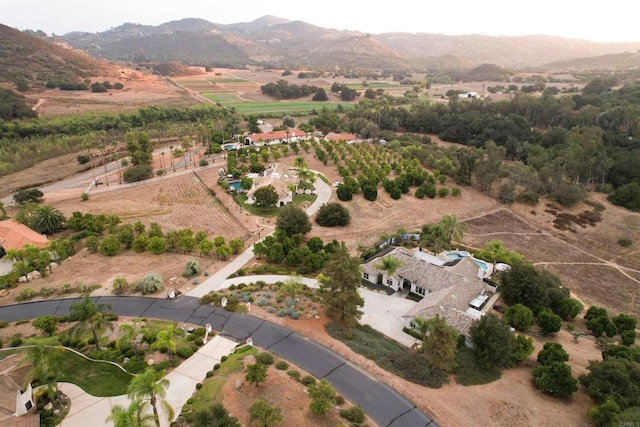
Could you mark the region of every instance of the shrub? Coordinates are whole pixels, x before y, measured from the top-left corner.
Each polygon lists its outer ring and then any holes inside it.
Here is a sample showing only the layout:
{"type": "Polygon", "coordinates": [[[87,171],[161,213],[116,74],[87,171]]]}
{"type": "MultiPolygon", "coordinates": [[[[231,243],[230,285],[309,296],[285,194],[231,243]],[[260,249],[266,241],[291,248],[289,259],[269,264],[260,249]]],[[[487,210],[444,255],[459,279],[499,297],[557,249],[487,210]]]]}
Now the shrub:
{"type": "Polygon", "coordinates": [[[16,298],[17,301],[26,301],[31,299],[37,295],[37,294],[33,289],[29,288],[22,288],[16,298]]]}
{"type": "Polygon", "coordinates": [[[149,178],[152,174],[152,169],[150,165],[146,165],[136,165],[132,166],[124,171],[123,176],[124,181],[128,183],[133,182],[141,181],[149,178]]]}
{"type": "Polygon", "coordinates": [[[570,207],[586,198],[586,194],[583,188],[577,184],[573,184],[565,182],[562,182],[558,184],[556,191],[551,195],[554,199],[564,206],[570,207]]]}
{"type": "Polygon", "coordinates": [[[214,363],[213,369],[214,371],[220,369],[220,365],[221,367],[220,363],[216,363],[215,365],[214,363]]]}
{"type": "Polygon", "coordinates": [[[365,419],[365,414],[362,408],[358,406],[355,406],[348,409],[344,409],[340,410],[340,416],[352,423],[359,424],[364,423],[365,419]]]}
{"type": "Polygon", "coordinates": [[[345,398],[341,395],[336,395],[335,399],[336,405],[342,405],[346,403],[346,402],[345,398]]]}
{"type": "Polygon", "coordinates": [[[81,195],[81,200],[83,201],[87,201],[89,198],[89,194],[88,194],[85,192],[84,191],[81,195]]]}
{"type": "Polygon", "coordinates": [[[307,375],[303,377],[302,378],[300,381],[302,384],[308,387],[309,386],[315,385],[316,381],[315,377],[308,375],[307,375]]]}
{"type": "Polygon", "coordinates": [[[274,359],[272,354],[268,352],[261,352],[256,356],[256,360],[260,363],[267,365],[270,365],[274,363],[274,359]]]}
{"type": "Polygon", "coordinates": [[[197,260],[193,259],[189,259],[185,264],[184,272],[183,273],[183,277],[189,278],[192,277],[199,275],[202,271],[197,260]]]}
{"type": "Polygon", "coordinates": [[[350,220],[350,213],[344,206],[339,203],[330,203],[328,204],[324,204],[319,210],[315,220],[317,224],[327,227],[340,226],[345,226],[349,224],[350,220]]]}
{"type": "Polygon", "coordinates": [[[195,390],[200,390],[203,386],[203,384],[201,383],[197,383],[195,387],[197,389],[195,390]]]}
{"type": "Polygon", "coordinates": [[[164,289],[163,281],[159,274],[151,273],[144,277],[144,278],[139,284],[139,291],[143,294],[150,294],[155,293],[163,289],[164,289]]]}
{"type": "Polygon", "coordinates": [[[206,374],[206,378],[209,378],[213,376],[214,372],[212,371],[207,371],[206,374]]]}
{"type": "Polygon", "coordinates": [[[438,191],[438,196],[442,198],[446,197],[449,193],[449,189],[446,187],[441,187],[438,191]]]}
{"type": "Polygon", "coordinates": [[[279,361],[275,364],[275,368],[279,370],[287,370],[289,365],[288,364],[286,361],[279,361]]]}
{"type": "Polygon", "coordinates": [[[180,347],[176,350],[176,354],[180,357],[184,359],[186,359],[192,356],[194,352],[192,348],[190,347],[180,347]]]}
{"type": "Polygon", "coordinates": [[[631,246],[633,242],[631,239],[624,237],[626,238],[621,238],[618,240],[618,244],[623,247],[627,248],[631,246]]]}
{"type": "Polygon", "coordinates": [[[90,161],[90,157],[87,155],[78,155],[77,158],[77,162],[82,165],[87,163],[90,161]]]}
{"type": "Polygon", "coordinates": [[[526,190],[517,195],[516,200],[518,202],[525,204],[534,205],[538,203],[539,201],[539,197],[538,193],[532,191],[526,190]]]}
{"type": "Polygon", "coordinates": [[[15,337],[17,338],[13,338],[11,342],[11,347],[17,347],[21,345],[22,345],[23,340],[19,337],[15,337]]]}
{"type": "Polygon", "coordinates": [[[194,344],[199,347],[203,345],[204,343],[202,338],[195,338],[194,340],[194,344]]]}
{"type": "Polygon", "coordinates": [[[288,372],[287,370],[287,375],[293,379],[297,381],[300,381],[301,376],[299,371],[295,370],[289,370],[288,372]]]}
{"type": "Polygon", "coordinates": [[[129,287],[129,284],[127,280],[123,277],[116,277],[113,282],[112,288],[113,288],[112,292],[117,295],[122,293],[126,291],[129,287]]]}

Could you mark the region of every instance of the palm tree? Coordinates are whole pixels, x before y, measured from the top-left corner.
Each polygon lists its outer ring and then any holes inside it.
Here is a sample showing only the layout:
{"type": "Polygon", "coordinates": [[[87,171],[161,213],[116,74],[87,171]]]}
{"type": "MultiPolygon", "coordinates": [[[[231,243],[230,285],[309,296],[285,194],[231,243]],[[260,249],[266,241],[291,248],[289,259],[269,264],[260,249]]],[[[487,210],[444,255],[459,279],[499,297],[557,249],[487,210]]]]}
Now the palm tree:
{"type": "Polygon", "coordinates": [[[375,268],[386,273],[387,277],[389,277],[393,275],[403,263],[400,259],[389,256],[384,257],[380,258],[380,262],[374,265],[375,268]]]}
{"type": "Polygon", "coordinates": [[[304,168],[305,169],[299,169],[298,171],[299,183],[299,187],[305,190],[312,187],[316,177],[314,173],[308,169],[304,168]]]}
{"type": "Polygon", "coordinates": [[[26,360],[33,366],[27,374],[26,378],[27,384],[36,381],[41,385],[46,385],[47,389],[54,391],[57,397],[57,375],[54,364],[52,362],[51,358],[56,352],[61,350],[61,346],[57,345],[57,338],[48,338],[44,339],[35,339],[27,341],[28,347],[25,353],[26,360]]]}
{"type": "Polygon", "coordinates": [[[127,395],[130,399],[134,400],[138,399],[143,400],[148,399],[152,407],[155,424],[159,427],[160,423],[157,407],[157,403],[159,398],[171,421],[174,415],[173,407],[165,400],[166,390],[171,383],[166,379],[162,378],[164,371],[157,372],[154,368],[149,367],[142,373],[134,377],[128,387],[127,391],[127,395]]]}
{"type": "Polygon", "coordinates": [[[82,300],[71,305],[70,309],[72,318],[88,323],[92,331],[97,351],[100,349],[99,340],[97,333],[97,329],[103,324],[108,324],[110,323],[107,316],[106,310],[111,308],[111,305],[105,303],[97,304],[90,298],[88,294],[85,294],[82,300]]]}
{"type": "Polygon", "coordinates": [[[299,170],[308,168],[304,156],[298,156],[294,159],[293,166],[295,167],[299,169],[299,170]]]}
{"type": "Polygon", "coordinates": [[[503,259],[506,255],[506,250],[503,245],[503,242],[499,240],[492,240],[484,245],[484,248],[490,255],[494,264],[495,264],[498,259],[503,259]]]}
{"type": "Polygon", "coordinates": [[[52,234],[64,228],[66,219],[62,212],[52,206],[43,205],[36,207],[32,215],[30,224],[33,229],[39,233],[44,234],[52,234]]]}
{"type": "Polygon", "coordinates": [[[132,323],[122,323],[119,328],[122,334],[118,339],[116,345],[119,348],[126,344],[131,344],[133,348],[134,352],[137,357],[138,353],[138,346],[135,341],[135,339],[139,332],[138,323],[142,320],[138,319],[134,319],[132,323]]]}
{"type": "Polygon", "coordinates": [[[447,241],[450,249],[452,241],[453,241],[459,244],[464,234],[467,230],[466,226],[458,221],[456,215],[445,215],[439,223],[443,229],[443,233],[447,241]]]}
{"type": "Polygon", "coordinates": [[[153,416],[145,412],[147,402],[140,399],[133,399],[127,408],[119,405],[115,405],[111,408],[111,412],[106,421],[112,421],[115,427],[149,427],[153,425],[153,416]]]}
{"type": "Polygon", "coordinates": [[[173,354],[176,350],[176,344],[173,338],[175,333],[175,326],[172,324],[166,329],[158,332],[156,341],[153,344],[153,348],[156,349],[164,347],[168,347],[169,360],[172,360],[173,354]]]}

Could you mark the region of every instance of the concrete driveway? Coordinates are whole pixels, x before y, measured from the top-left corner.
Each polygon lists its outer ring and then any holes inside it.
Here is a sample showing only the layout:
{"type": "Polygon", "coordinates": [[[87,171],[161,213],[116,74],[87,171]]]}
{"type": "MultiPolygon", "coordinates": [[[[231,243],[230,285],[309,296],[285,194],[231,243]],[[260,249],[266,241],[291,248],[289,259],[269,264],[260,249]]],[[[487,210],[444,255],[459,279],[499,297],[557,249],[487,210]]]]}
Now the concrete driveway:
{"type": "MultiPolygon", "coordinates": [[[[170,381],[166,394],[166,400],[178,415],[182,407],[195,391],[195,385],[205,379],[207,371],[212,370],[214,365],[221,362],[221,356],[231,354],[237,344],[236,341],[217,335],[190,357],[167,375],[164,377],[170,381]]],[[[87,393],[75,384],[61,383],[59,388],[70,397],[72,403],[70,411],[61,424],[64,427],[85,427],[89,425],[102,425],[109,426],[113,424],[106,421],[111,412],[111,408],[115,405],[120,405],[126,408],[129,404],[129,400],[126,395],[110,397],[96,397],[87,393]]],[[[158,405],[160,416],[161,426],[168,426],[167,417],[162,406],[158,405]]]]}

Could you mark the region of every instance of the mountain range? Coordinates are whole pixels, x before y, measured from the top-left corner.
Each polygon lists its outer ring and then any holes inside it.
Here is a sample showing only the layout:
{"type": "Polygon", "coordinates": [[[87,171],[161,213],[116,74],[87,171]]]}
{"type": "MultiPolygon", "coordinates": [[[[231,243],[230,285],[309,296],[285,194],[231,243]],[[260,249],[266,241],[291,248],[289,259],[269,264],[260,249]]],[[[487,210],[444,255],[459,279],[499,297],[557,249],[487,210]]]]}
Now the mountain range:
{"type": "MultiPolygon", "coordinates": [[[[190,18],[169,22],[156,26],[127,23],[100,33],[72,32],[64,35],[60,38],[73,47],[86,51],[96,58],[129,61],[176,61],[194,65],[241,67],[252,65],[294,69],[309,68],[330,69],[334,67],[347,68],[410,69],[469,68],[485,63],[520,69],[539,67],[549,63],[570,67],[564,61],[640,51],[640,43],[599,43],[590,41],[540,35],[507,37],[502,36],[466,35],[458,36],[421,33],[391,33],[371,34],[355,31],[327,29],[299,21],[292,21],[272,16],[265,16],[248,23],[218,24],[201,19],[190,18]]],[[[637,59],[633,61],[622,61],[624,67],[640,65],[637,59]]]]}

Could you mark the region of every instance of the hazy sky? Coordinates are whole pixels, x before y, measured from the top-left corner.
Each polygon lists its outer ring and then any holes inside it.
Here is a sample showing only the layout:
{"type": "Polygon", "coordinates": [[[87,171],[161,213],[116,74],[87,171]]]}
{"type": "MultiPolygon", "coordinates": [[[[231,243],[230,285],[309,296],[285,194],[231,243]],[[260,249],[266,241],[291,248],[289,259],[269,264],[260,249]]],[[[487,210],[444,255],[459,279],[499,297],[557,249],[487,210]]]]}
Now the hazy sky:
{"type": "Polygon", "coordinates": [[[208,0],[0,0],[0,23],[20,29],[38,29],[60,35],[73,31],[99,32],[129,22],[152,25],[190,17],[205,19],[215,23],[226,24],[251,21],[267,14],[290,20],[301,20],[321,27],[354,30],[372,33],[393,32],[460,34],[512,35],[546,34],[599,41],[627,41],[640,42],[640,28],[634,0],[532,0],[524,1],[502,0],[412,0],[397,2],[366,2],[367,6],[356,0],[325,0],[313,2],[301,0],[244,0],[230,1],[208,0]]]}

